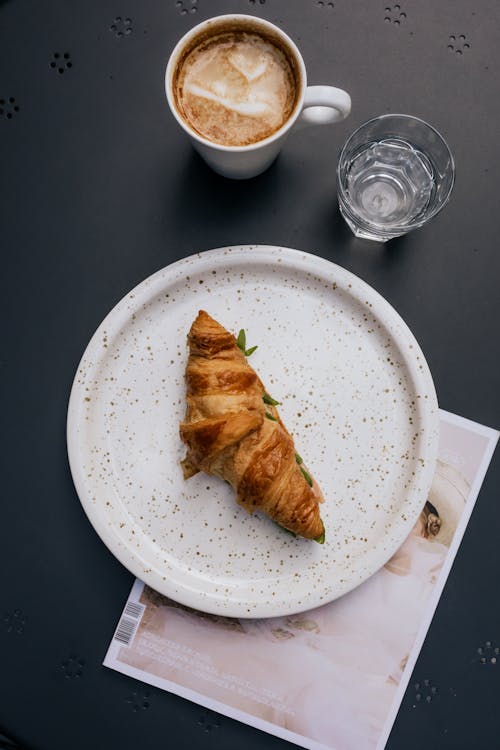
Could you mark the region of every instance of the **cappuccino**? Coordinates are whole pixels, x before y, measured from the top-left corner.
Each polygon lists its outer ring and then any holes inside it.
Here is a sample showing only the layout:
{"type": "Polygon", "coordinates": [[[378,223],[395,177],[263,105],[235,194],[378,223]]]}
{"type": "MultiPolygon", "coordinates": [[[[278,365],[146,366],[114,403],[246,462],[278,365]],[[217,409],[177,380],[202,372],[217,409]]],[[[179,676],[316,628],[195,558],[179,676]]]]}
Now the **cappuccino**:
{"type": "Polygon", "coordinates": [[[291,54],[278,39],[249,28],[220,30],[195,41],[181,56],[177,64],[173,80],[173,91],[176,106],[180,115],[196,133],[213,143],[231,147],[251,145],[271,136],[287,122],[296,105],[300,88],[295,62],[291,54]]]}

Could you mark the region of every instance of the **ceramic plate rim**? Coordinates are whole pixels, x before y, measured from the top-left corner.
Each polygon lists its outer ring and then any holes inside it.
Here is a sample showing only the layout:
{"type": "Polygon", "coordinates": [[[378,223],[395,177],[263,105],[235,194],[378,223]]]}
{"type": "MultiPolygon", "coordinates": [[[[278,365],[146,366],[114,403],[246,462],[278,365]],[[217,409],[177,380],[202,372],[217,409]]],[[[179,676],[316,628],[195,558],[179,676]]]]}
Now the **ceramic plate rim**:
{"type": "MultiPolygon", "coordinates": [[[[380,555],[368,575],[339,587],[326,597],[320,597],[321,590],[302,606],[293,601],[277,605],[266,603],[252,606],[251,615],[245,602],[233,601],[229,606],[222,596],[201,595],[187,587],[180,591],[169,584],[168,578],[163,580],[153,573],[145,573],[145,561],[136,551],[126,545],[113,528],[104,521],[98,505],[92,502],[81,466],[78,433],[82,387],[78,382],[78,376],[92,352],[100,345],[103,330],[110,331],[124,323],[132,314],[129,304],[131,297],[138,303],[142,294],[154,295],[156,286],[163,286],[185,265],[193,273],[193,262],[199,265],[195,270],[199,272],[210,268],[211,262],[229,254],[248,263],[250,251],[254,259],[263,262],[276,262],[278,256],[286,259],[294,269],[327,276],[332,280],[346,286],[353,281],[368,302],[374,305],[373,311],[386,323],[387,318],[396,327],[390,332],[396,344],[412,342],[414,357],[419,355],[419,368],[414,360],[405,357],[405,364],[416,387],[428,394],[431,404],[427,412],[425,465],[421,473],[421,486],[429,490],[434,474],[438,451],[439,419],[437,396],[430,371],[421,349],[412,332],[396,310],[381,294],[355,274],[322,257],[303,251],[281,246],[263,245],[233,245],[199,252],[171,263],[150,275],[125,294],[109,312],[95,331],[86,347],[76,370],[69,398],[66,429],[68,459],[73,480],[80,502],[95,531],[115,557],[134,575],[156,590],[182,604],[208,613],[234,617],[273,617],[293,614],[326,604],[358,586],[384,565],[396,551],[410,532],[419,514],[409,515],[406,521],[400,523],[401,537],[380,555]]],[[[422,506],[426,500],[422,491],[422,506]]],[[[103,358],[102,353],[95,361],[103,358]]]]}

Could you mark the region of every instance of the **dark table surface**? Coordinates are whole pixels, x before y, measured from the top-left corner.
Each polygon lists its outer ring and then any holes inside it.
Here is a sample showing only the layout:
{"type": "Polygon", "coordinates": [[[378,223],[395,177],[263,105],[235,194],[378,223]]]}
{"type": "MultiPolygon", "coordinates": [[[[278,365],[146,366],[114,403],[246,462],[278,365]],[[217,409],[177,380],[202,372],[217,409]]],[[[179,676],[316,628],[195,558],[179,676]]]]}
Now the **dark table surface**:
{"type": "MultiPolygon", "coordinates": [[[[500,426],[498,322],[500,318],[500,248],[499,133],[500,7],[497,0],[388,0],[161,0],[52,0],[3,0],[0,4],[0,221],[2,331],[1,354],[2,473],[0,647],[0,731],[32,750],[100,748],[279,748],[288,743],[169,695],[100,666],[133,578],[110,554],[89,525],[73,487],[66,456],[65,425],[68,396],[76,366],[90,336],[111,307],[134,285],[166,264],[194,252],[230,244],[262,243],[295,247],[328,258],[362,277],[392,303],[414,332],[428,359],[442,408],[494,427],[500,426]],[[163,85],[164,67],[174,42],[193,24],[224,11],[258,14],[282,26],[301,47],[311,83],[331,83],[349,90],[353,100],[352,116],[339,126],[303,130],[291,136],[276,164],[253,181],[234,183],[214,175],[194,153],[167,109],[163,85]],[[406,112],[430,121],[445,135],[457,159],[457,180],[450,204],[427,227],[386,245],[357,241],[345,227],[336,208],[335,167],[339,149],[349,132],[366,119],[387,112],[406,112]],[[148,691],[149,710],[134,712],[134,701],[148,691]],[[67,665],[69,657],[82,662],[80,678],[67,665]]],[[[476,651],[488,641],[500,644],[499,456],[493,461],[388,742],[389,750],[496,748],[500,746],[500,664],[481,664],[476,651]],[[439,689],[432,703],[415,703],[415,684],[428,678],[439,689]]]]}

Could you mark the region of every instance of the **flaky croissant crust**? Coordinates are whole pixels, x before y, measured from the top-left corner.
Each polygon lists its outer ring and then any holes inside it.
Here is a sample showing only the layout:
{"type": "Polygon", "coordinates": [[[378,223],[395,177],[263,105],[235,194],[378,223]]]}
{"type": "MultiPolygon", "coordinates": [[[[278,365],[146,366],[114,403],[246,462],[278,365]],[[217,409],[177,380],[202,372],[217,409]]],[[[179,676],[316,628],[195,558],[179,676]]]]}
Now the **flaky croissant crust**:
{"type": "Polygon", "coordinates": [[[187,448],[186,457],[182,463],[185,479],[201,471],[220,477],[229,482],[235,491],[237,502],[249,512],[261,510],[286,529],[309,539],[318,539],[325,535],[319,509],[320,492],[315,482],[310,486],[297,461],[293,439],[284,426],[275,406],[263,403],[265,388],[243,353],[238,347],[235,337],[204,311],[200,311],[188,334],[189,356],[186,371],[186,416],[180,427],[180,435],[187,448]]]}

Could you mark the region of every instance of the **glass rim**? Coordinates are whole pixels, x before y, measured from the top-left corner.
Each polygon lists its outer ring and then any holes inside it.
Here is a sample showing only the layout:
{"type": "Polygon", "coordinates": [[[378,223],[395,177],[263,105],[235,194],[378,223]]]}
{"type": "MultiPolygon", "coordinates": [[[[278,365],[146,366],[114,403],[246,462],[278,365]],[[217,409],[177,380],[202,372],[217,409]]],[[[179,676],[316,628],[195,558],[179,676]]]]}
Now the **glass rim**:
{"type": "MultiPolygon", "coordinates": [[[[399,118],[416,122],[424,126],[435,134],[444,146],[449,156],[451,173],[450,183],[446,192],[440,204],[438,205],[426,216],[419,221],[418,219],[405,224],[397,225],[391,227],[391,232],[405,233],[424,224],[430,219],[437,215],[448,202],[455,183],[456,173],[455,161],[449,145],[441,133],[433,126],[421,118],[411,115],[399,113],[388,113],[382,115],[376,116],[364,122],[355,129],[347,139],[341,149],[338,160],[336,172],[337,180],[337,188],[339,195],[343,197],[344,208],[348,208],[345,204],[345,198],[347,194],[340,178],[341,165],[350,143],[361,130],[370,124],[390,118],[399,118]]],[[[380,230],[383,228],[366,221],[355,215],[349,210],[350,217],[362,228],[372,231],[380,230]]]]}

